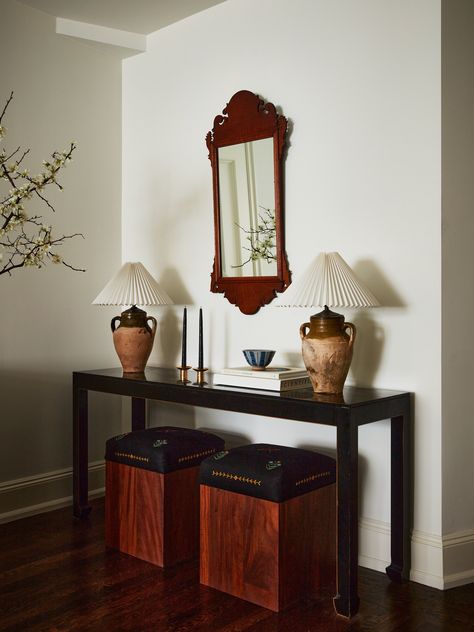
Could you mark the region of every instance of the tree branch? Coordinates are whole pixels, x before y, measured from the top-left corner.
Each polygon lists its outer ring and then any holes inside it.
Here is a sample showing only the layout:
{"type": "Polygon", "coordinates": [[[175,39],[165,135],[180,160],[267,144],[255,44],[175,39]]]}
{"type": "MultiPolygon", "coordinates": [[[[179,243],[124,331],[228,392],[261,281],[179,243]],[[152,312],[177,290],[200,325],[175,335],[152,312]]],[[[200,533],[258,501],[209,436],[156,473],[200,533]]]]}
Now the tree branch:
{"type": "Polygon", "coordinates": [[[0,125],[2,122],[2,120],[5,113],[9,105],[13,98],[14,92],[12,91],[4,107],[0,116],[0,125]]]}
{"type": "MultiPolygon", "coordinates": [[[[11,274],[13,270],[29,266],[42,267],[49,261],[62,264],[75,271],[85,271],[62,260],[62,257],[51,249],[62,245],[65,240],[80,236],[84,237],[81,232],[52,239],[50,226],[45,226],[42,216],[36,214],[29,218],[24,208],[25,204],[34,194],[47,206],[50,211],[55,212],[55,208],[47,199],[44,189],[50,185],[55,185],[62,191],[62,186],[56,179],[57,174],[71,159],[72,154],[76,147],[75,143],[71,142],[68,149],[62,152],[54,151],[49,161],[44,161],[42,171],[36,176],[31,176],[27,169],[19,168],[31,149],[27,149],[15,160],[21,150],[20,146],[9,154],[4,149],[0,154],[0,179],[6,181],[12,187],[7,196],[0,200],[0,217],[3,221],[0,227],[0,274],[11,274]],[[12,160],[12,164],[6,164],[12,160]]],[[[0,115],[0,124],[14,95],[12,91],[0,115]]],[[[5,136],[6,128],[0,125],[0,136],[5,136]]]]}

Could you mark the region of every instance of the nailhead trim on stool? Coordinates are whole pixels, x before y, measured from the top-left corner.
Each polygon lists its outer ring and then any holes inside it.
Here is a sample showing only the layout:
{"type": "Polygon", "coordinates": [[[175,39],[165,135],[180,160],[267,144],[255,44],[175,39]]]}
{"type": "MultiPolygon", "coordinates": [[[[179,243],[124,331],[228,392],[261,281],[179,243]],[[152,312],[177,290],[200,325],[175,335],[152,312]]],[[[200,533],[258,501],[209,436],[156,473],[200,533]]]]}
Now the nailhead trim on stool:
{"type": "Polygon", "coordinates": [[[336,544],[336,465],[334,459],[311,451],[268,444],[253,444],[216,454],[202,461],[200,470],[201,490],[200,582],[204,584],[278,612],[300,598],[320,596],[324,591],[333,591],[335,586],[336,544]]]}
{"type": "Polygon", "coordinates": [[[106,444],[106,506],[105,535],[106,545],[141,559],[164,567],[197,556],[199,548],[199,463],[210,454],[222,451],[225,445],[222,439],[213,434],[196,430],[167,426],[122,434],[108,440],[106,444]]]}

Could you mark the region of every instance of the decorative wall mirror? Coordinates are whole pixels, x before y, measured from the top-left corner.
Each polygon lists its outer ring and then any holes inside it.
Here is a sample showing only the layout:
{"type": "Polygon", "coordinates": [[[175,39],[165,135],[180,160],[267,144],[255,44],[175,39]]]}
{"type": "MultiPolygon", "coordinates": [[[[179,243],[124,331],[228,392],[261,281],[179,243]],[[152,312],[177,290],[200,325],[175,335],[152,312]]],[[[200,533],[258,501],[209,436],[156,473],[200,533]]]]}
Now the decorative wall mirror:
{"type": "Polygon", "coordinates": [[[230,100],[222,114],[215,117],[213,129],[208,133],[206,139],[213,176],[215,247],[214,267],[211,276],[211,292],[223,293],[228,300],[246,314],[253,314],[287,288],[290,283],[290,276],[284,245],[282,162],[287,126],[287,118],[278,114],[272,103],[266,103],[251,91],[238,91],[230,100]]]}

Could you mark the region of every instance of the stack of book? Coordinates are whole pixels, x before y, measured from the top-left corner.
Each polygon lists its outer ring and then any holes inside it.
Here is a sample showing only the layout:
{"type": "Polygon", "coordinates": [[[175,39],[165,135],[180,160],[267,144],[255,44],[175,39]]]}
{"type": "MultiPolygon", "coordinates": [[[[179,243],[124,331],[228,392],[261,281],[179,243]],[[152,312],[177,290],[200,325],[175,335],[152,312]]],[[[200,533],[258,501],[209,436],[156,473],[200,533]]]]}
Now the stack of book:
{"type": "Polygon", "coordinates": [[[213,374],[213,384],[220,385],[247,388],[269,390],[282,392],[297,389],[310,387],[311,383],[306,369],[291,367],[276,367],[268,368],[262,371],[254,370],[249,367],[240,367],[236,368],[227,368],[223,369],[219,372],[213,374]]]}

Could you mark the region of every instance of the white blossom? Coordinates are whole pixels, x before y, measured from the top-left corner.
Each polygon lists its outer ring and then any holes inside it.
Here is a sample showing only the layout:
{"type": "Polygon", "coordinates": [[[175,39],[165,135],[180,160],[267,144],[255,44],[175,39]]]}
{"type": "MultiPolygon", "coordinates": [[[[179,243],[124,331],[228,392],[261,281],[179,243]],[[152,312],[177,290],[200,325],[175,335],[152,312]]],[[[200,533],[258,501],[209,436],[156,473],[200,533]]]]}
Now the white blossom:
{"type": "MultiPolygon", "coordinates": [[[[51,252],[51,247],[56,248],[66,240],[79,235],[64,235],[53,238],[51,226],[43,222],[35,207],[29,216],[24,206],[27,201],[34,200],[35,206],[46,205],[51,212],[54,208],[45,197],[45,189],[52,185],[62,191],[63,187],[57,181],[58,172],[71,160],[72,153],[76,148],[76,142],[71,142],[67,150],[53,152],[50,159],[43,161],[41,172],[31,176],[29,169],[24,166],[23,162],[30,149],[24,152],[19,148],[12,152],[2,149],[0,153],[0,181],[6,181],[9,186],[8,194],[0,192],[0,274],[11,273],[16,268],[33,266],[40,268],[48,262],[61,263],[75,270],[79,270],[65,262],[60,254],[51,252]]],[[[12,92],[0,115],[0,139],[6,136],[6,130],[2,120],[13,96],[12,92]]]]}

